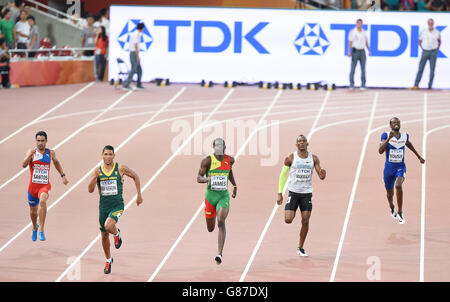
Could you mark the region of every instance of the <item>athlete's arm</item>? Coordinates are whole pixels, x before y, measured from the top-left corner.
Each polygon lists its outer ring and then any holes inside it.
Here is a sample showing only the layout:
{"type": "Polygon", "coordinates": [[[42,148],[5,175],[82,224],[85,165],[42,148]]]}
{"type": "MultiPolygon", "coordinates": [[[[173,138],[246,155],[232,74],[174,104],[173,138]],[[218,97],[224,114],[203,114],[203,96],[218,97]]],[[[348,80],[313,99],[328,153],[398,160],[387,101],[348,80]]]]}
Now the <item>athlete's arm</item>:
{"type": "Polygon", "coordinates": [[[26,154],[26,156],[24,160],[23,161],[22,167],[25,168],[29,165],[32,160],[34,152],[35,152],[35,149],[30,149],[26,154]]]}
{"type": "Polygon", "coordinates": [[[126,166],[124,165],[119,165],[119,173],[120,171],[121,175],[125,175],[133,179],[134,180],[137,192],[137,197],[136,204],[139,206],[143,201],[142,195],[141,194],[141,190],[140,179],[138,175],[132,170],[126,166]]]}
{"type": "Polygon", "coordinates": [[[98,167],[97,167],[92,174],[92,177],[89,183],[88,188],[89,193],[93,193],[97,184],[97,179],[100,173],[100,171],[98,167]]]}
{"type": "Polygon", "coordinates": [[[232,198],[235,198],[237,193],[237,186],[234,177],[232,169],[232,167],[235,161],[233,157],[230,156],[230,170],[229,179],[232,185],[233,185],[233,189],[232,198]]]}
{"type": "Polygon", "coordinates": [[[279,184],[278,193],[277,204],[280,205],[282,204],[283,198],[283,191],[286,181],[288,172],[292,164],[293,158],[293,154],[290,154],[289,156],[285,158],[283,167],[279,177],[279,184]]]}
{"type": "Polygon", "coordinates": [[[209,178],[204,177],[210,165],[210,158],[209,156],[202,159],[200,168],[198,172],[197,178],[197,182],[200,183],[208,183],[209,179],[209,178]]]}
{"type": "Polygon", "coordinates": [[[314,155],[313,156],[313,157],[315,169],[318,175],[321,180],[324,180],[326,176],[326,170],[322,169],[320,165],[320,162],[318,156],[314,155]]]}
{"type": "Polygon", "coordinates": [[[66,185],[68,184],[68,181],[63,171],[62,165],[61,164],[58,159],[57,159],[55,155],[55,151],[53,150],[50,151],[51,156],[51,160],[53,161],[55,167],[62,177],[63,184],[66,185]]]}
{"type": "Polygon", "coordinates": [[[394,132],[392,130],[389,134],[388,138],[386,140],[382,140],[379,147],[379,154],[383,154],[386,151],[388,143],[389,143],[390,139],[394,136],[394,132]]]}
{"type": "Polygon", "coordinates": [[[419,160],[421,164],[425,163],[425,161],[418,153],[415,149],[413,145],[409,140],[409,137],[405,145],[416,155],[419,160]]]}

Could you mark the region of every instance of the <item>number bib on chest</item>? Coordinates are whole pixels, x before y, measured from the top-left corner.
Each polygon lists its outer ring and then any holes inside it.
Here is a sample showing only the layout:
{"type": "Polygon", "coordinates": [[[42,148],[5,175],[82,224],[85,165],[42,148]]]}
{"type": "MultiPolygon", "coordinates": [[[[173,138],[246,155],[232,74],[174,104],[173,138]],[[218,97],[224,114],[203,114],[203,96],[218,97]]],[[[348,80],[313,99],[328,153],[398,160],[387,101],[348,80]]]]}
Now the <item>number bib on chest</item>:
{"type": "Polygon", "coordinates": [[[32,182],[32,183],[41,184],[48,184],[49,176],[49,172],[47,169],[43,169],[35,168],[33,169],[32,182]]]}
{"type": "Polygon", "coordinates": [[[113,179],[115,180],[104,180],[100,181],[100,185],[101,193],[102,196],[107,196],[118,195],[118,191],[117,180],[113,179]]]}
{"type": "Polygon", "coordinates": [[[227,176],[223,176],[213,175],[215,176],[211,176],[211,190],[216,191],[224,191],[228,189],[227,186],[227,176]]]}
{"type": "Polygon", "coordinates": [[[298,170],[295,175],[295,181],[298,182],[309,182],[311,179],[311,170],[307,169],[298,169],[298,170]]]}
{"type": "Polygon", "coordinates": [[[390,149],[389,156],[389,162],[394,163],[401,163],[403,159],[403,149],[390,149]]]}

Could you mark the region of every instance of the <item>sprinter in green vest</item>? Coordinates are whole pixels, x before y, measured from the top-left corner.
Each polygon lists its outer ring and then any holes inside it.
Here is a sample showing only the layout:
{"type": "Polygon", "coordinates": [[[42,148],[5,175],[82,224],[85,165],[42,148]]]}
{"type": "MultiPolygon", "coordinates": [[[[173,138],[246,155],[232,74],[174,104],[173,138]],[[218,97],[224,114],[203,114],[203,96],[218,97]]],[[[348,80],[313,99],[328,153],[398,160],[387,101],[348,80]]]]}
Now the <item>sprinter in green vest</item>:
{"type": "Polygon", "coordinates": [[[138,175],[132,170],[125,165],[121,165],[114,161],[115,154],[112,146],[108,145],[103,148],[102,154],[103,160],[102,165],[95,169],[88,187],[89,192],[93,193],[97,185],[100,197],[99,210],[99,226],[102,237],[102,245],[106,258],[106,262],[104,270],[105,275],[111,273],[111,266],[113,262],[110,251],[110,244],[109,235],[112,234],[114,238],[114,242],[116,249],[120,248],[122,241],[120,230],[115,226],[124,210],[123,191],[123,180],[124,174],[134,180],[137,192],[137,197],[136,204],[139,206],[143,201],[141,194],[140,180],[138,175]]]}
{"type": "Polygon", "coordinates": [[[217,265],[221,264],[223,259],[222,253],[226,235],[225,221],[229,211],[229,204],[228,179],[233,186],[232,198],[235,198],[237,193],[237,186],[233,176],[232,167],[235,161],[234,158],[224,153],[226,147],[223,138],[216,138],[213,143],[214,153],[204,158],[201,162],[201,166],[198,173],[197,180],[198,183],[207,183],[207,187],[205,195],[205,213],[207,228],[210,233],[214,230],[217,216],[217,224],[219,229],[218,242],[218,254],[215,258],[217,265]]]}

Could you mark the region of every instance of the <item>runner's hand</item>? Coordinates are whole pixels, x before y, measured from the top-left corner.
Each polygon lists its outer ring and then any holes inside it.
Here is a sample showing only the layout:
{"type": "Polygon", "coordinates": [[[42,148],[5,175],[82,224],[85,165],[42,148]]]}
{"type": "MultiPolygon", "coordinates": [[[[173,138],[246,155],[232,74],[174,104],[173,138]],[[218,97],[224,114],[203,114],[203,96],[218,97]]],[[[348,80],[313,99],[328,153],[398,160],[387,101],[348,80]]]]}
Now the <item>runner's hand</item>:
{"type": "Polygon", "coordinates": [[[388,139],[389,141],[393,136],[394,138],[394,132],[392,131],[390,131],[388,139]]]}
{"type": "Polygon", "coordinates": [[[321,169],[319,173],[319,177],[321,180],[325,179],[326,175],[326,170],[322,169],[321,169]]]}
{"type": "Polygon", "coordinates": [[[36,150],[37,149],[30,149],[26,154],[26,158],[31,158],[36,150]]]}
{"type": "Polygon", "coordinates": [[[97,167],[94,171],[94,177],[97,178],[100,174],[100,169],[98,168],[97,167]]]}
{"type": "Polygon", "coordinates": [[[235,198],[237,193],[237,187],[233,187],[232,199],[233,198],[235,198]]]}
{"type": "Polygon", "coordinates": [[[282,204],[283,200],[283,195],[280,193],[278,193],[277,204],[280,205],[282,204]]]}
{"type": "Polygon", "coordinates": [[[69,182],[66,177],[65,175],[62,179],[64,185],[67,185],[69,182]]]}
{"type": "Polygon", "coordinates": [[[137,206],[139,206],[143,201],[143,199],[141,195],[139,194],[137,197],[136,202],[137,206]]]}
{"type": "Polygon", "coordinates": [[[425,160],[421,157],[419,157],[419,160],[421,164],[424,164],[425,162],[425,160]]]}

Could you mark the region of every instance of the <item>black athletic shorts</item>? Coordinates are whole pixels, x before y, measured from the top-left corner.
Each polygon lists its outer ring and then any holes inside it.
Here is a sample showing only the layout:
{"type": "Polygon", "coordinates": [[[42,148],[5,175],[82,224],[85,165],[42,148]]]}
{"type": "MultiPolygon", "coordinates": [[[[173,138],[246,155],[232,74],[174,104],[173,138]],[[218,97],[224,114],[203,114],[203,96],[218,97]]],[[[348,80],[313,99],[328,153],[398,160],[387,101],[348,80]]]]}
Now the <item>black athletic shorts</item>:
{"type": "Polygon", "coordinates": [[[312,193],[297,193],[289,191],[289,194],[287,199],[286,202],[285,210],[290,210],[295,212],[299,206],[301,212],[306,211],[312,211],[312,193]]]}

